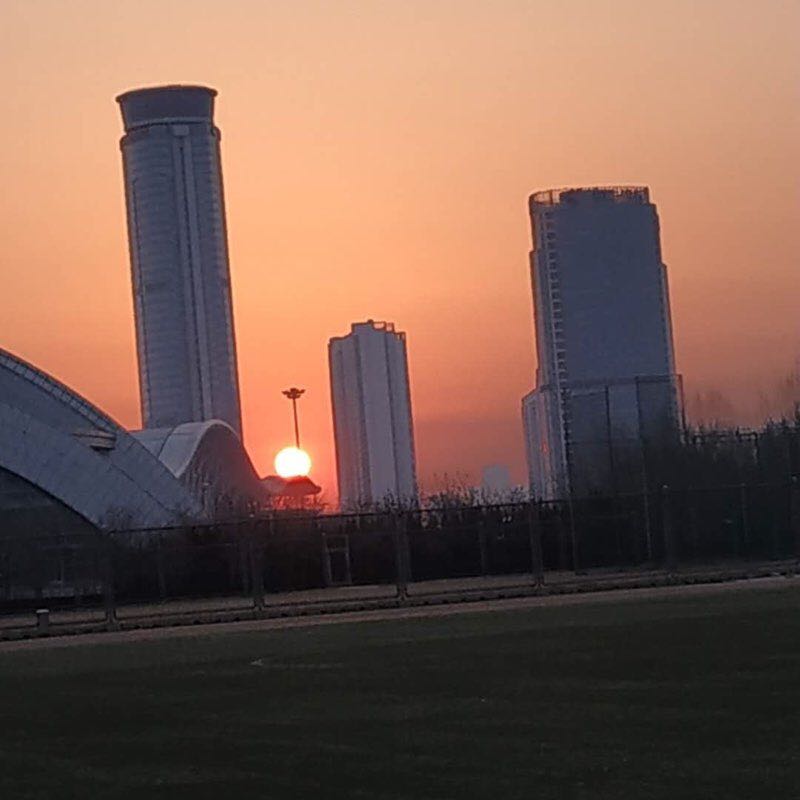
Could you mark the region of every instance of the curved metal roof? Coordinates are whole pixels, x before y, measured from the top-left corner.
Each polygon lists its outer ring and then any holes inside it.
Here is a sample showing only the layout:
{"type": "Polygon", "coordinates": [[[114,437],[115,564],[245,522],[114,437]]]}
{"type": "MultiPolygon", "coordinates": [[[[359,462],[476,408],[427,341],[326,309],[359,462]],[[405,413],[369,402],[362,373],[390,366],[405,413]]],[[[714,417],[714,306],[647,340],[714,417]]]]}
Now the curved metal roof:
{"type": "Polygon", "coordinates": [[[200,515],[203,510],[197,498],[164,464],[112,419],[65,385],[11,353],[0,349],[0,467],[20,476],[60,501],[99,528],[160,526],[174,523],[185,516],[200,515]]]}
{"type": "Polygon", "coordinates": [[[257,506],[265,502],[268,496],[236,432],[221,419],[183,423],[173,428],[149,429],[133,432],[133,436],[168,468],[172,474],[202,498],[207,514],[219,513],[220,500],[236,506],[257,506]]]}

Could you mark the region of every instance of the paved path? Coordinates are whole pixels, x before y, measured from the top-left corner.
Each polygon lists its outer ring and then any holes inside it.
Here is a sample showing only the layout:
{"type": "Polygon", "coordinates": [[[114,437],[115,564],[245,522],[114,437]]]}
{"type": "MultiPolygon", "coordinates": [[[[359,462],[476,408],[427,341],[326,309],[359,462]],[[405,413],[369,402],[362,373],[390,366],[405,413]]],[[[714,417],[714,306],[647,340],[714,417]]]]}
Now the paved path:
{"type": "MultiPolygon", "coordinates": [[[[178,618],[201,618],[218,613],[234,617],[237,611],[250,613],[253,609],[253,597],[248,595],[173,599],[162,601],[118,605],[116,614],[122,624],[178,618]]],[[[264,595],[265,609],[279,612],[283,609],[296,609],[302,606],[323,606],[340,607],[349,603],[390,601],[398,595],[395,584],[345,586],[270,593],[264,595]]],[[[520,573],[420,581],[408,583],[408,597],[419,599],[443,595],[481,594],[534,587],[531,573],[520,573]]],[[[559,587],[592,584],[594,588],[607,581],[617,584],[616,588],[646,584],[649,580],[663,582],[671,575],[663,568],[622,569],[592,569],[579,575],[569,571],[548,571],[543,578],[546,590],[559,591],[559,587]]],[[[715,563],[685,566],[673,575],[684,582],[711,580],[709,576],[730,573],[730,578],[743,577],[750,571],[750,577],[785,571],[797,565],[790,561],[745,563],[720,561],[715,563]]],[[[105,617],[101,598],[97,598],[97,606],[78,608],[53,608],[50,613],[51,626],[84,626],[101,624],[105,617]]],[[[37,606],[34,602],[28,611],[0,616],[0,638],[13,638],[12,630],[34,632],[35,621],[33,610],[37,606]]],[[[47,600],[41,600],[37,605],[48,606],[47,600]]]]}
{"type": "Polygon", "coordinates": [[[0,654],[24,650],[41,650],[55,648],[185,638],[193,638],[316,626],[402,619],[441,617],[480,612],[519,611],[535,608],[659,600],[681,597],[713,596],[735,592],[783,589],[787,588],[800,589],[800,576],[779,576],[730,581],[719,583],[621,589],[565,595],[532,596],[507,599],[461,602],[450,604],[344,612],[320,615],[186,626],[85,634],[74,636],[52,636],[40,639],[0,642],[0,654]]]}

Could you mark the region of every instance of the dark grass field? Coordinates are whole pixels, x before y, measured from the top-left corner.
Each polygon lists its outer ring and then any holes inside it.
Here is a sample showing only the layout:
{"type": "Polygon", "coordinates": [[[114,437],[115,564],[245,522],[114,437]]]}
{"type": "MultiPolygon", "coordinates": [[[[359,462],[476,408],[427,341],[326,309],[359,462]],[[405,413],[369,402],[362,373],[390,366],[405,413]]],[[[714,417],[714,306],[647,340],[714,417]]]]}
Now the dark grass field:
{"type": "Polygon", "coordinates": [[[598,604],[240,633],[215,632],[196,637],[0,653],[0,796],[4,798],[532,798],[790,798],[800,796],[800,589],[744,590],[706,597],[598,604]]]}

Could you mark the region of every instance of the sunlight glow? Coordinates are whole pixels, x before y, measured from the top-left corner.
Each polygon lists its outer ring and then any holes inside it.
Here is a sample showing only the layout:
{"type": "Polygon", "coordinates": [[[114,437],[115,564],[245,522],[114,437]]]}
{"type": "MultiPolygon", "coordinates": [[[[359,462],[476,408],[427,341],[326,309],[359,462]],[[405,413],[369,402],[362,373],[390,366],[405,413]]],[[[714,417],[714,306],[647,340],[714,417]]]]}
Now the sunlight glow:
{"type": "Polygon", "coordinates": [[[311,460],[308,454],[303,450],[293,446],[282,449],[276,456],[274,463],[275,469],[278,475],[283,478],[290,478],[308,475],[311,467],[311,460]]]}

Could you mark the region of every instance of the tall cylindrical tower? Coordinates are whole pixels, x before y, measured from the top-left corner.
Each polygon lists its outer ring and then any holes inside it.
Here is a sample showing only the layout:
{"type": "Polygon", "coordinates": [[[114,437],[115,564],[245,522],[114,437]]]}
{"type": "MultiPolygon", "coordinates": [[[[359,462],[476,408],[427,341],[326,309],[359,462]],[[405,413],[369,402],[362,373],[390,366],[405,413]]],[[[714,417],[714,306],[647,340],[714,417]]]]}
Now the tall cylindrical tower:
{"type": "Polygon", "coordinates": [[[214,89],[196,86],[167,86],[129,91],[118,97],[126,132],[120,143],[123,159],[143,426],[148,428],[167,427],[191,421],[222,419],[241,435],[241,418],[220,155],[220,133],[213,123],[214,89]]]}

